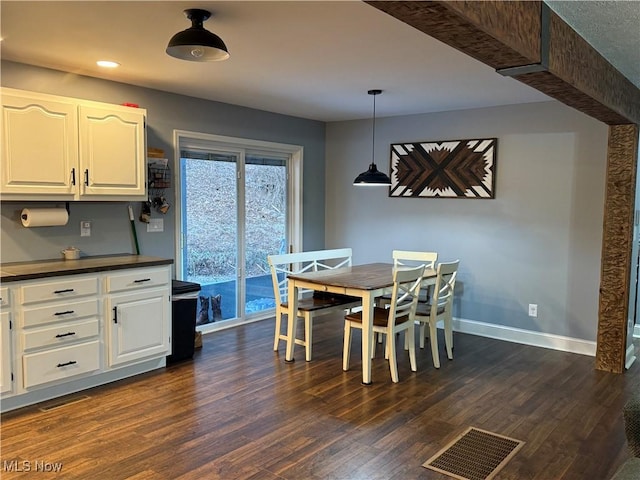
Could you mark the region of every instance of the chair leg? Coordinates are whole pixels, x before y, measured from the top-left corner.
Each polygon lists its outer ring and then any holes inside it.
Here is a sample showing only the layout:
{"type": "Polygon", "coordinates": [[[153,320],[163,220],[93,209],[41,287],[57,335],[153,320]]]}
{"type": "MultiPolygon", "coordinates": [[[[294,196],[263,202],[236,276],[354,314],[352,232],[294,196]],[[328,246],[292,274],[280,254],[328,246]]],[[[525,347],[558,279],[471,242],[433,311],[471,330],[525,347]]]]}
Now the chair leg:
{"type": "MultiPolygon", "coordinates": [[[[405,330],[403,337],[403,347],[405,351],[408,351],[409,348],[408,337],[405,330]]],[[[398,334],[399,336],[399,331],[398,334]]]]}
{"type": "Polygon", "coordinates": [[[376,354],[376,332],[373,332],[370,348],[371,354],[371,359],[374,359],[376,354]]]}
{"type": "Polygon", "coordinates": [[[430,341],[433,361],[435,368],[440,368],[439,354],[438,350],[437,327],[437,319],[430,319],[429,323],[430,341]]]}
{"type": "Polygon", "coordinates": [[[395,335],[393,335],[393,332],[387,332],[387,351],[392,382],[398,383],[398,372],[397,367],[396,348],[395,335]]]}
{"type": "Polygon", "coordinates": [[[312,319],[310,314],[306,313],[304,317],[305,327],[305,353],[307,362],[311,361],[312,355],[312,319]]]}
{"type": "Polygon", "coordinates": [[[411,368],[413,372],[417,371],[416,353],[415,340],[415,325],[412,325],[406,330],[405,335],[405,340],[408,340],[408,346],[411,368]]]}
{"type": "Polygon", "coordinates": [[[343,354],[343,371],[349,371],[349,364],[351,341],[351,329],[350,322],[345,321],[344,331],[343,354]]]}
{"type": "Polygon", "coordinates": [[[420,348],[423,349],[425,348],[426,326],[425,322],[421,321],[420,322],[419,334],[420,348]]]}
{"type": "Polygon", "coordinates": [[[449,315],[444,321],[445,341],[447,356],[449,360],[453,360],[453,345],[452,324],[452,320],[449,315]]]}
{"type": "Polygon", "coordinates": [[[273,350],[278,351],[280,337],[281,333],[282,313],[279,311],[277,311],[275,317],[275,329],[274,346],[273,350]]]}

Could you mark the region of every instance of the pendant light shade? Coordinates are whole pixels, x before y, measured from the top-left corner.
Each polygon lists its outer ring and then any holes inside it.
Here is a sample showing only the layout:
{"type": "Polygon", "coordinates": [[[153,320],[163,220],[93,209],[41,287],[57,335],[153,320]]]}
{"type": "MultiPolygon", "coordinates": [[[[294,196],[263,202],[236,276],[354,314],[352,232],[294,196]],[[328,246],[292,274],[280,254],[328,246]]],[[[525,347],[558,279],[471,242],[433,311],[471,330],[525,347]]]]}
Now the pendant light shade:
{"type": "Polygon", "coordinates": [[[203,22],[208,19],[211,15],[209,11],[198,9],[188,9],[183,12],[192,23],[191,27],[174,35],[169,42],[166,51],[167,54],[176,58],[184,60],[200,62],[219,61],[229,58],[228,49],[220,37],[207,30],[203,26],[203,22]]]}
{"type": "Polygon", "coordinates": [[[358,175],[354,181],[354,185],[365,186],[387,186],[391,185],[390,179],[385,173],[378,171],[375,163],[371,163],[368,170],[358,175]]]}
{"type": "Polygon", "coordinates": [[[383,90],[375,90],[369,90],[368,94],[373,96],[373,131],[372,154],[372,161],[369,166],[368,170],[358,175],[354,181],[354,185],[361,186],[391,186],[391,181],[388,175],[378,170],[374,160],[375,156],[375,96],[380,94],[383,90]]]}

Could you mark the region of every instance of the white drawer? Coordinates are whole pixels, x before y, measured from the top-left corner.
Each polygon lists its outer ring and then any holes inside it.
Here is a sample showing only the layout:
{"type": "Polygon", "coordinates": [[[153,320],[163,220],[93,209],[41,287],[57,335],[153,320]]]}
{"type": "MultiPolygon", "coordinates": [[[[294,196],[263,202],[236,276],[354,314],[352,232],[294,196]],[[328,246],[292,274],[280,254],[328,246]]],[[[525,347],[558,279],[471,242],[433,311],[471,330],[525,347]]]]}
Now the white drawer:
{"type": "Polygon", "coordinates": [[[75,278],[65,277],[63,279],[47,282],[36,283],[20,287],[20,297],[23,305],[36,302],[56,300],[65,300],[88,295],[96,295],[98,292],[98,277],[75,278]]]}
{"type": "Polygon", "coordinates": [[[3,307],[8,306],[10,305],[9,290],[7,287],[4,287],[0,288],[0,306],[3,307]]]}
{"type": "Polygon", "coordinates": [[[56,322],[64,322],[93,316],[97,317],[99,314],[99,303],[97,299],[88,299],[88,300],[65,303],[59,303],[36,308],[25,308],[22,315],[22,325],[26,327],[42,325],[47,323],[56,322]]]}
{"type": "Polygon", "coordinates": [[[95,341],[31,354],[23,355],[23,375],[24,387],[28,388],[53,381],[71,377],[99,369],[100,357],[99,340],[95,341]]]}
{"type": "Polygon", "coordinates": [[[108,293],[154,287],[165,285],[169,283],[169,270],[165,268],[159,269],[147,269],[131,271],[125,273],[109,274],[106,277],[106,288],[108,293]]]}
{"type": "Polygon", "coordinates": [[[22,332],[23,348],[27,350],[42,347],[47,347],[66,344],[93,337],[97,337],[99,333],[99,323],[97,319],[93,319],[80,322],[71,322],[40,329],[27,330],[22,332]]]}

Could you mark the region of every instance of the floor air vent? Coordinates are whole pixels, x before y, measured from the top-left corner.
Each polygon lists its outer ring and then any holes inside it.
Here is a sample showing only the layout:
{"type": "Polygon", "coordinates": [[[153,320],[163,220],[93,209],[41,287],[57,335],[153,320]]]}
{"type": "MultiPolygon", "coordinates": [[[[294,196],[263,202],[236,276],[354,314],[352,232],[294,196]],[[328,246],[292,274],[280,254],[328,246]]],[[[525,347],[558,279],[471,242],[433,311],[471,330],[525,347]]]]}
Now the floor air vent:
{"type": "Polygon", "coordinates": [[[497,474],[524,444],[524,442],[475,428],[470,426],[466,431],[451,442],[425,463],[422,466],[461,480],[490,480],[497,474]]]}

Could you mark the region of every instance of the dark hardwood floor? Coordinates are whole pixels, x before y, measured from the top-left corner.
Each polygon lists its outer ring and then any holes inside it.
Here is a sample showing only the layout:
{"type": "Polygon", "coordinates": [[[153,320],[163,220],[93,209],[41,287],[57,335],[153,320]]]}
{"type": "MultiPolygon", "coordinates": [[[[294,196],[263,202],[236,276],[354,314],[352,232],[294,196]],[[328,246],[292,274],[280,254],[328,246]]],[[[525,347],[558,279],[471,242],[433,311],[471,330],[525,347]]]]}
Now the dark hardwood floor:
{"type": "Polygon", "coordinates": [[[285,364],[283,343],[278,354],[272,351],[273,319],[208,335],[194,359],[159,371],[87,391],[90,398],[45,412],[33,406],[1,416],[1,478],[128,479],[259,479],[270,480],[337,479],[442,479],[449,478],[420,466],[469,425],[527,442],[496,478],[519,480],[606,480],[629,455],[624,436],[621,409],[629,393],[640,388],[640,366],[637,362],[624,376],[595,371],[593,358],[455,333],[455,360],[447,362],[440,330],[442,368],[433,369],[429,348],[418,352],[418,373],[410,373],[408,356],[399,349],[399,383],[393,385],[380,346],[373,366],[373,386],[361,386],[359,334],[355,332],[351,372],[341,371],[342,318],[338,316],[316,321],[313,362],[305,363],[302,347],[296,347],[296,362],[285,364]],[[12,460],[35,462],[61,463],[60,473],[9,472],[7,466],[12,460]]]}

